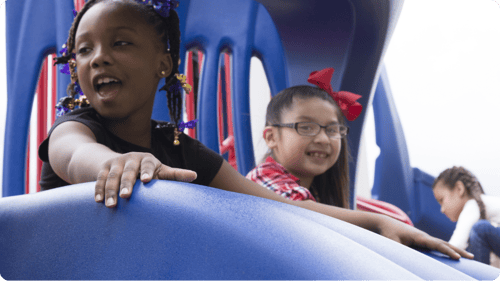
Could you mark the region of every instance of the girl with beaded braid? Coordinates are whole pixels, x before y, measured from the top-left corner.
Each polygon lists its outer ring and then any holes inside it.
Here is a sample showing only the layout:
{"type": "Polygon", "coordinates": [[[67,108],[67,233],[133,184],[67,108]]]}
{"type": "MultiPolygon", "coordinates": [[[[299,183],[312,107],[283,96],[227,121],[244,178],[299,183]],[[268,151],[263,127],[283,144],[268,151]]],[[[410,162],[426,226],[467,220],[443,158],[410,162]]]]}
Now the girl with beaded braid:
{"type": "MultiPolygon", "coordinates": [[[[178,5],[178,1],[164,1],[167,3],[158,3],[159,1],[153,1],[155,5],[162,5],[160,8],[155,10],[152,6],[143,6],[144,8],[138,10],[143,16],[147,23],[154,27],[158,35],[163,46],[164,52],[169,53],[172,60],[172,71],[165,79],[165,85],[160,90],[166,91],[169,111],[172,120],[178,125],[181,118],[182,96],[180,93],[182,87],[189,87],[185,90],[191,90],[189,86],[185,84],[185,80],[180,79],[183,75],[178,75],[180,40],[179,19],[177,13],[172,9],[178,5]]],[[[82,95],[77,76],[76,69],[75,53],[73,52],[75,47],[75,33],[82,17],[86,11],[96,4],[104,1],[100,0],[89,0],[79,13],[75,17],[74,22],[70,30],[67,47],[63,48],[63,55],[55,59],[55,64],[67,63],[68,64],[72,80],[67,89],[70,98],[74,98],[77,105],[84,103],[84,107],[87,105],[85,99],[75,99],[77,95],[82,95]]],[[[63,98],[64,106],[71,103],[76,104],[71,99],[63,98]]],[[[148,1],[143,0],[138,2],[144,3],[148,1]]],[[[136,7],[140,8],[140,4],[136,4],[136,7]]],[[[73,106],[69,105],[71,111],[73,106]]]]}
{"type": "Polygon", "coordinates": [[[68,91],[73,97],[78,86],[88,99],[90,106],[74,110],[57,119],[39,150],[39,156],[44,162],[40,184],[43,190],[61,186],[85,182],[95,181],[95,202],[104,202],[106,206],[112,208],[119,204],[118,197],[129,198],[137,178],[144,182],[160,179],[186,181],[230,191],[266,198],[302,207],[352,223],[383,235],[403,244],[425,247],[438,250],[456,259],[461,255],[467,257],[471,255],[423,232],[382,215],[355,211],[309,201],[290,201],[243,177],[220,156],[197,141],[179,131],[177,125],[181,115],[181,100],[180,89],[183,79],[176,79],[179,56],[179,29],[174,0],[89,0],[75,18],[67,45],[67,52],[57,62],[70,64],[73,81],[68,91]],[[172,119],[176,124],[151,120],[155,94],[159,81],[164,78],[166,82],[168,105],[172,119]]]}
{"type": "Polygon", "coordinates": [[[441,212],[457,224],[449,243],[459,248],[466,249],[474,254],[474,259],[487,264],[490,264],[490,251],[500,257],[500,227],[496,227],[500,222],[500,198],[493,196],[485,195],[481,185],[477,179],[471,172],[464,168],[455,166],[444,171],[437,177],[433,185],[434,196],[441,206],[441,212]]]}

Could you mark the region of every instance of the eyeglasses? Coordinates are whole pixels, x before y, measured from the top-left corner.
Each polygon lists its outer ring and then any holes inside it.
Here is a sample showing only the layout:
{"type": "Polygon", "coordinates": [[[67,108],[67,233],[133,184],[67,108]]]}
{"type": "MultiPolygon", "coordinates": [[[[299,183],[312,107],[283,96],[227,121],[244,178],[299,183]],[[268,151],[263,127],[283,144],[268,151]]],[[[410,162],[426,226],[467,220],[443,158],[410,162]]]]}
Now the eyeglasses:
{"type": "Polygon", "coordinates": [[[272,124],[272,126],[279,127],[284,127],[295,128],[298,134],[304,136],[315,136],[319,134],[321,128],[324,128],[326,135],[333,139],[337,139],[345,137],[348,134],[349,128],[343,125],[338,124],[334,124],[325,126],[322,126],[316,123],[312,122],[296,122],[298,123],[276,124],[272,124]]]}

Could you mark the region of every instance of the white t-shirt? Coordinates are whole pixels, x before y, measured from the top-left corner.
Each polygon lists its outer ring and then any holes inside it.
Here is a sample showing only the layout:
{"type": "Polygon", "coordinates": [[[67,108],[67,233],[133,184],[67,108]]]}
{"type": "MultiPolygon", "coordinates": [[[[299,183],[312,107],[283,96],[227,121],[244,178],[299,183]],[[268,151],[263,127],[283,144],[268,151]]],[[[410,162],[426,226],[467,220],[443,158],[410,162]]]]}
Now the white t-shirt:
{"type": "MultiPolygon", "coordinates": [[[[465,250],[467,247],[471,229],[476,222],[480,220],[480,212],[479,207],[475,199],[469,199],[466,203],[459,217],[454,231],[449,243],[457,247],[465,250]]],[[[500,197],[493,196],[482,194],[481,198],[484,203],[486,212],[486,219],[496,225],[500,224],[500,197]]]]}

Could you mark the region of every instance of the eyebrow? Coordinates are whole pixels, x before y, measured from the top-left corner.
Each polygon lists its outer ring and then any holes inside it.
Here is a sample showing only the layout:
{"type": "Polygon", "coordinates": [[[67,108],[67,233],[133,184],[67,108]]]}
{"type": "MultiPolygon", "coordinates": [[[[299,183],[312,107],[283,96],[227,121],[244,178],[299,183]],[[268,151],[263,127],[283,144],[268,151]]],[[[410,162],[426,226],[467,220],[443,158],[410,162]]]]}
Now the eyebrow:
{"type": "MultiPolygon", "coordinates": [[[[126,26],[118,26],[116,27],[112,27],[106,30],[106,31],[110,30],[114,30],[119,31],[124,30],[138,34],[137,33],[137,32],[134,28],[126,26]]],[[[77,40],[77,39],[81,38],[85,38],[85,37],[89,36],[89,32],[86,32],[81,34],[77,37],[75,37],[75,44],[77,40]]]]}
{"type": "MultiPolygon", "coordinates": [[[[316,122],[316,120],[314,120],[314,119],[307,116],[298,116],[297,119],[301,120],[305,120],[313,122],[316,122]]],[[[339,124],[339,122],[337,121],[332,121],[327,124],[339,124]]]]}

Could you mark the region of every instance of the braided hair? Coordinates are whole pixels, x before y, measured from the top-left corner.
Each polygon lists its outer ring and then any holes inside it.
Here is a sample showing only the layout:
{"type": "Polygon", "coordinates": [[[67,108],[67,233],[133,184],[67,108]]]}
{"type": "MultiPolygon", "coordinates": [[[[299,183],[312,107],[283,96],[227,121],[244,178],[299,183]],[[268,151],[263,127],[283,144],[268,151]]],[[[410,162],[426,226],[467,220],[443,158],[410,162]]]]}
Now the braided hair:
{"type": "Polygon", "coordinates": [[[461,181],[464,185],[469,196],[475,199],[479,207],[480,211],[480,219],[486,219],[486,212],[484,203],[482,200],[480,195],[485,193],[484,192],[481,185],[475,176],[471,172],[464,168],[455,166],[444,171],[435,179],[432,187],[433,189],[441,179],[445,185],[451,189],[453,189],[457,181],[461,181]]]}
{"type": "MultiPolygon", "coordinates": [[[[350,156],[347,138],[341,138],[341,149],[339,157],[335,164],[322,174],[314,177],[310,190],[319,202],[343,208],[349,208],[349,166],[350,156]]],[[[327,92],[317,87],[305,85],[306,86],[296,86],[285,89],[272,98],[267,108],[266,117],[266,127],[274,124],[281,123],[282,114],[293,106],[294,99],[305,99],[318,98],[330,103],[337,109],[339,123],[342,125],[347,125],[342,112],[337,104],[327,92]]],[[[272,156],[272,152],[268,152],[263,156],[262,163],[268,156],[272,156]]]]}
{"type": "MultiPolygon", "coordinates": [[[[165,77],[165,85],[159,89],[167,91],[167,103],[171,120],[178,124],[181,119],[182,107],[182,95],[172,89],[178,81],[174,74],[178,74],[180,51],[180,37],[179,18],[177,12],[171,8],[168,17],[163,17],[150,5],[144,5],[132,0],[122,0],[121,2],[131,5],[138,11],[148,24],[152,25],[157,33],[164,47],[164,52],[170,53],[172,60],[172,71],[168,77],[165,77]]],[[[111,0],[88,0],[76,16],[69,31],[69,37],[66,45],[67,51],[60,56],[54,59],[56,64],[65,64],[69,62],[69,66],[73,82],[68,84],[67,92],[69,97],[74,98],[78,92],[78,85],[73,83],[77,81],[75,64],[71,62],[74,57],[75,39],[76,32],[83,15],[92,7],[98,3],[110,1],[111,0]]]]}

